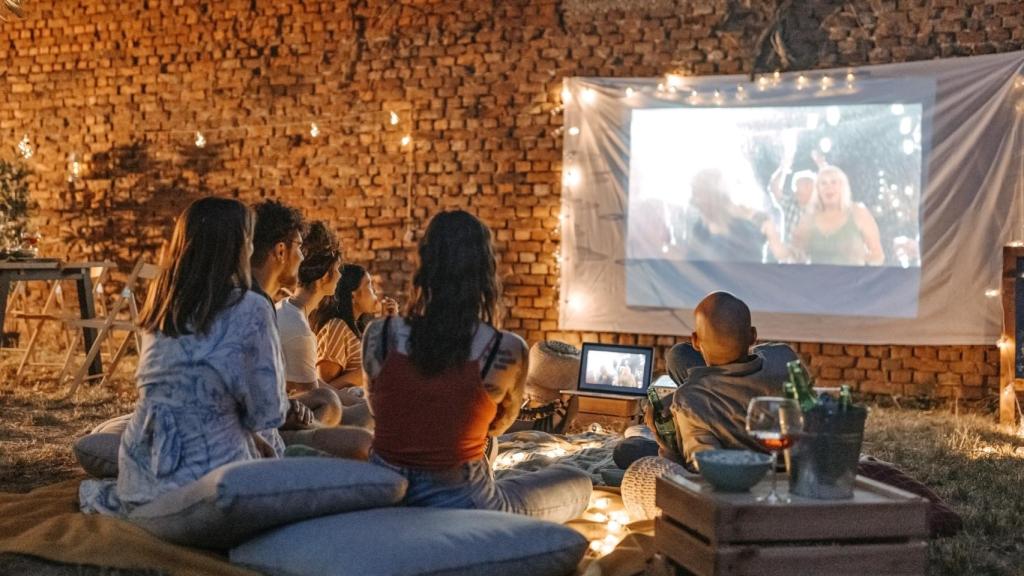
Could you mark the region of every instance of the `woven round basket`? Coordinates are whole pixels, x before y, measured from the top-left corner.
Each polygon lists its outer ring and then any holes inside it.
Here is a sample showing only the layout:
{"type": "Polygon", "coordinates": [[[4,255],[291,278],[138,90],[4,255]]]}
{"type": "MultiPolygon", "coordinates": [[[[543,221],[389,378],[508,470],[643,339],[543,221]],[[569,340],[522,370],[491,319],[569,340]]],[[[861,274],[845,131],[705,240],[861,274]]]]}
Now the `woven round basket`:
{"type": "Polygon", "coordinates": [[[665,458],[651,456],[638,459],[626,470],[621,485],[621,494],[624,506],[632,522],[653,519],[658,513],[658,509],[655,503],[656,478],[668,472],[684,475],[686,470],[680,465],[665,458]]]}
{"type": "Polygon", "coordinates": [[[533,402],[543,404],[560,398],[559,390],[576,388],[581,358],[579,349],[567,343],[549,340],[539,342],[533,345],[529,354],[529,370],[526,380],[526,395],[533,402]]]}

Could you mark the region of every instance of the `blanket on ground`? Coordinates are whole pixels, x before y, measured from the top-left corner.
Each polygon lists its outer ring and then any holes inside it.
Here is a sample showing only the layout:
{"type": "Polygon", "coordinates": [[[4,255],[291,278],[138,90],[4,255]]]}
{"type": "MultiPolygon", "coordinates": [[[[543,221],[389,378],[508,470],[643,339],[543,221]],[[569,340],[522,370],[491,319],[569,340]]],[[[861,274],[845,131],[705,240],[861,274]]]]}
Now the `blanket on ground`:
{"type": "Polygon", "coordinates": [[[0,493],[0,552],[23,554],[65,563],[127,569],[148,569],[170,574],[221,576],[251,576],[257,574],[228,563],[224,557],[208,552],[176,545],[160,540],[142,529],[122,520],[106,516],[81,514],[78,508],[78,487],[81,480],[77,479],[37,489],[25,494],[0,493]]]}
{"type": "MultiPolygon", "coordinates": [[[[0,553],[22,554],[75,565],[87,565],[125,569],[156,570],[169,574],[223,576],[248,576],[256,573],[231,564],[222,555],[168,543],[123,520],[99,515],[84,515],[78,511],[78,488],[81,478],[40,488],[25,494],[0,493],[0,553]]],[[[509,467],[496,470],[497,477],[520,474],[559,462],[575,466],[589,473],[597,485],[601,484],[600,470],[611,466],[611,448],[620,437],[592,433],[565,437],[533,432],[521,432],[504,437],[498,464],[505,458],[509,458],[509,467]]],[[[587,557],[579,566],[577,576],[630,576],[641,573],[651,550],[651,527],[641,524],[628,526],[631,531],[612,553],[601,558],[587,557]]],[[[606,526],[600,522],[582,518],[567,524],[593,541],[605,536],[606,526]]],[[[614,490],[598,494],[608,499],[608,510],[621,509],[621,501],[614,490]]]]}

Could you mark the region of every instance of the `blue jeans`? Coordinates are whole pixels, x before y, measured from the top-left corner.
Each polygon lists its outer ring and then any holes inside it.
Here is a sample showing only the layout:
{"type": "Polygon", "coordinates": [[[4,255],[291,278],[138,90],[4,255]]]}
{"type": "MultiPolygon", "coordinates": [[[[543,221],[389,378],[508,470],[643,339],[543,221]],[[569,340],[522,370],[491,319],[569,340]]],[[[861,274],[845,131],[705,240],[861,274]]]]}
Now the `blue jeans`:
{"type": "Polygon", "coordinates": [[[408,480],[409,484],[402,504],[408,506],[493,510],[524,515],[560,523],[576,518],[587,509],[592,489],[592,482],[589,476],[576,468],[560,465],[554,465],[544,469],[496,481],[487,459],[482,459],[444,470],[426,470],[392,465],[375,454],[371,454],[370,462],[397,472],[408,480]]]}
{"type": "Polygon", "coordinates": [[[682,343],[674,346],[666,353],[666,363],[667,371],[672,379],[677,385],[681,385],[686,379],[689,370],[693,368],[706,366],[703,358],[700,352],[693,348],[690,343],[682,343]]]}

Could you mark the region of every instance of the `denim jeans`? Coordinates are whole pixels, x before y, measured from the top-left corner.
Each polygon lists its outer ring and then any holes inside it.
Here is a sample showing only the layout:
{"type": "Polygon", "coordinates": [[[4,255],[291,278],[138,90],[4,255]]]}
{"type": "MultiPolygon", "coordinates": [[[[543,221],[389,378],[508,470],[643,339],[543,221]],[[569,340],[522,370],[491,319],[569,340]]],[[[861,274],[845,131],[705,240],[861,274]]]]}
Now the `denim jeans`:
{"type": "Polygon", "coordinates": [[[666,364],[667,370],[671,378],[677,385],[681,385],[686,379],[689,370],[693,368],[706,366],[703,358],[700,352],[693,348],[690,343],[682,343],[674,346],[666,353],[666,364]]]}
{"type": "Polygon", "coordinates": [[[492,510],[531,516],[545,520],[562,523],[577,517],[587,509],[592,489],[592,481],[588,475],[573,467],[559,465],[495,481],[489,462],[485,458],[444,470],[427,470],[392,465],[375,454],[371,454],[370,462],[392,470],[405,477],[410,482],[402,505],[411,506],[492,510]]]}

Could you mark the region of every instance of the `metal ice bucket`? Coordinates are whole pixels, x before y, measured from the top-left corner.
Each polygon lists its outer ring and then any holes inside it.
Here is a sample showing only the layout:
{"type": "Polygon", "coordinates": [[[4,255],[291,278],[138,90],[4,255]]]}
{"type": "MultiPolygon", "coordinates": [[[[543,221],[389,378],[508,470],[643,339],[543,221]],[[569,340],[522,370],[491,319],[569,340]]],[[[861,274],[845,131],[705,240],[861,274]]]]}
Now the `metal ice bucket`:
{"type": "Polygon", "coordinates": [[[847,499],[853,497],[854,485],[864,432],[867,410],[861,406],[851,406],[844,411],[819,406],[804,414],[804,430],[791,449],[790,493],[816,499],[847,499]]]}

